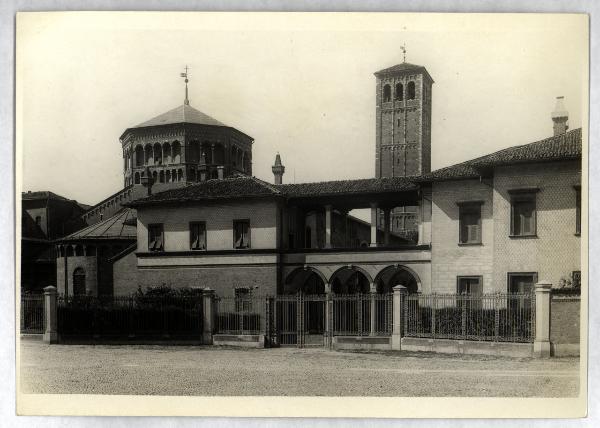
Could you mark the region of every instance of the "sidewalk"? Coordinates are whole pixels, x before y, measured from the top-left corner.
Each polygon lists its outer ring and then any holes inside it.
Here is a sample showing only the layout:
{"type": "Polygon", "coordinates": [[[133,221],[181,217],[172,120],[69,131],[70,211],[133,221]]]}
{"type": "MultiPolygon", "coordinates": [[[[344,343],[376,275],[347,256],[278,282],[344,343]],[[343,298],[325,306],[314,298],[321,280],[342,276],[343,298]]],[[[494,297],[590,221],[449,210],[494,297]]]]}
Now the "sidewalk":
{"type": "Polygon", "coordinates": [[[226,395],[335,396],[472,396],[553,397],[576,396],[579,388],[579,358],[540,359],[514,359],[483,356],[466,356],[400,352],[335,352],[320,348],[306,349],[287,348],[267,349],[242,349],[195,346],[127,346],[48,345],[34,341],[21,341],[21,386],[24,393],[132,394],[155,395],[226,395]]]}

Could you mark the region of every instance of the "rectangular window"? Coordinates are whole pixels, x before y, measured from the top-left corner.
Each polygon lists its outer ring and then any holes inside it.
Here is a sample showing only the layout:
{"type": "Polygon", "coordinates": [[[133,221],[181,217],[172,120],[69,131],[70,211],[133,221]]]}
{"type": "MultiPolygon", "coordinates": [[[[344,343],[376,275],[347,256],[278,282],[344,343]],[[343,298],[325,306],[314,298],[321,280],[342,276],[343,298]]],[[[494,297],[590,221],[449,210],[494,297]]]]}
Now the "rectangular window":
{"type": "Polygon", "coordinates": [[[508,273],[508,293],[523,293],[528,294],[533,292],[535,284],[537,281],[537,273],[508,273]]]}
{"type": "Polygon", "coordinates": [[[526,273],[508,273],[508,293],[513,294],[517,293],[529,295],[530,296],[516,297],[509,297],[509,307],[511,311],[526,311],[531,309],[531,303],[534,298],[535,283],[537,282],[537,273],[528,272],[526,273]]]}
{"type": "Polygon", "coordinates": [[[576,289],[580,289],[581,285],[581,271],[573,271],[572,274],[572,287],[576,289]]]}
{"type": "Polygon", "coordinates": [[[206,250],[206,222],[191,222],[190,225],[190,250],[206,250]]]}
{"type": "Polygon", "coordinates": [[[536,193],[530,192],[512,191],[511,194],[511,236],[536,236],[536,193]]]}
{"type": "Polygon", "coordinates": [[[481,276],[457,276],[457,293],[464,297],[458,298],[459,308],[466,304],[468,308],[479,309],[482,307],[482,302],[479,297],[483,294],[483,285],[481,276]]]}
{"type": "Polygon", "coordinates": [[[163,224],[150,224],[148,227],[148,247],[149,251],[162,251],[164,247],[164,239],[163,224]]]}
{"type": "Polygon", "coordinates": [[[482,240],[481,213],[481,209],[482,201],[475,201],[473,202],[463,202],[459,203],[459,244],[481,244],[482,240]]]}
{"type": "Polygon", "coordinates": [[[250,312],[252,309],[251,293],[249,288],[243,287],[238,287],[240,288],[235,288],[234,292],[235,298],[235,308],[236,312],[250,312]]]}
{"type": "Polygon", "coordinates": [[[243,249],[250,248],[250,224],[249,220],[234,220],[233,225],[233,231],[234,235],[233,240],[235,250],[236,249],[243,249]]]}
{"type": "Polygon", "coordinates": [[[581,188],[577,186],[576,188],[575,186],[576,196],[576,229],[575,231],[576,235],[580,235],[581,231],[581,188]]]}

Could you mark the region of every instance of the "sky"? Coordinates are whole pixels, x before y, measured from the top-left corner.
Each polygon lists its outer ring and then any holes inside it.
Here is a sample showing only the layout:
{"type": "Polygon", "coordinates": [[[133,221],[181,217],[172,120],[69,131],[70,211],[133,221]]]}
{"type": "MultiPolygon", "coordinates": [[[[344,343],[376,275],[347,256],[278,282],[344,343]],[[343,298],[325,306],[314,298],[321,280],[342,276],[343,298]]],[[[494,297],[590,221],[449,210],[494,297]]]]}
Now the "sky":
{"type": "Polygon", "coordinates": [[[123,188],[123,162],[119,137],[125,130],[184,103],[183,67],[189,65],[189,96],[191,106],[253,137],[253,174],[272,183],[271,166],[278,151],[286,168],[284,183],[374,177],[375,159],[375,71],[402,62],[401,44],[407,47],[407,62],[425,66],[435,81],[432,94],[432,169],[436,169],[511,146],[532,142],[552,135],[551,113],[557,96],[564,96],[571,130],[584,125],[587,108],[587,19],[583,16],[521,15],[330,14],[190,14],[156,13],[76,13],[19,15],[17,22],[17,166],[22,168],[22,191],[48,190],[91,205],[123,188]]]}

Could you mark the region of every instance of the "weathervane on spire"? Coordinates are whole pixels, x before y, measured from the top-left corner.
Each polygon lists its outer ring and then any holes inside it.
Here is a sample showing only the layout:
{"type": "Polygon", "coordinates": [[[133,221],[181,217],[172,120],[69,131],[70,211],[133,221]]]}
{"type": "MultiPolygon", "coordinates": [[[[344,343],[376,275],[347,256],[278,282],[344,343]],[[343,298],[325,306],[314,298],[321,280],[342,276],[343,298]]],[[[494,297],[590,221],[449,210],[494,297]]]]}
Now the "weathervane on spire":
{"type": "Polygon", "coordinates": [[[186,64],[185,69],[185,73],[181,73],[180,76],[185,78],[185,98],[184,103],[185,105],[189,105],[188,92],[188,85],[187,87],[188,81],[188,67],[186,64]]]}
{"type": "Polygon", "coordinates": [[[400,48],[403,54],[403,63],[407,62],[406,61],[406,51],[405,44],[404,44],[400,46],[400,48]]]}

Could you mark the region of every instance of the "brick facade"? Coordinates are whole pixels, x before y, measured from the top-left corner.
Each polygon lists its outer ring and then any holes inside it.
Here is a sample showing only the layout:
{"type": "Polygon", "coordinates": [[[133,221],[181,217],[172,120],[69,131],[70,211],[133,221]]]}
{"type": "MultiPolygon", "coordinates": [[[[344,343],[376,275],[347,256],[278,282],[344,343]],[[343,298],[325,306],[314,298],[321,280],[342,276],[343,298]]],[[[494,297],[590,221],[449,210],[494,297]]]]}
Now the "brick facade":
{"type": "Polygon", "coordinates": [[[476,180],[461,180],[432,183],[432,235],[431,239],[432,247],[432,279],[434,292],[445,293],[457,293],[457,276],[483,276],[483,293],[490,293],[498,290],[493,283],[493,250],[494,246],[492,192],[490,184],[476,180]],[[481,245],[459,245],[459,207],[458,202],[482,201],[481,210],[481,224],[482,236],[481,245]]]}
{"type": "Polygon", "coordinates": [[[581,239],[576,234],[576,192],[573,186],[581,184],[581,163],[576,161],[499,167],[495,169],[494,180],[494,252],[493,256],[494,272],[494,282],[499,291],[506,291],[507,272],[536,272],[539,280],[547,280],[557,287],[562,277],[568,277],[572,272],[581,270],[581,239]],[[540,190],[536,191],[537,236],[533,238],[524,238],[510,237],[510,189],[536,188],[540,190]]]}
{"type": "Polygon", "coordinates": [[[581,301],[580,297],[569,297],[553,296],[551,304],[551,316],[550,321],[551,325],[550,330],[551,334],[550,339],[553,344],[578,344],[580,340],[580,313],[581,301]]]}

